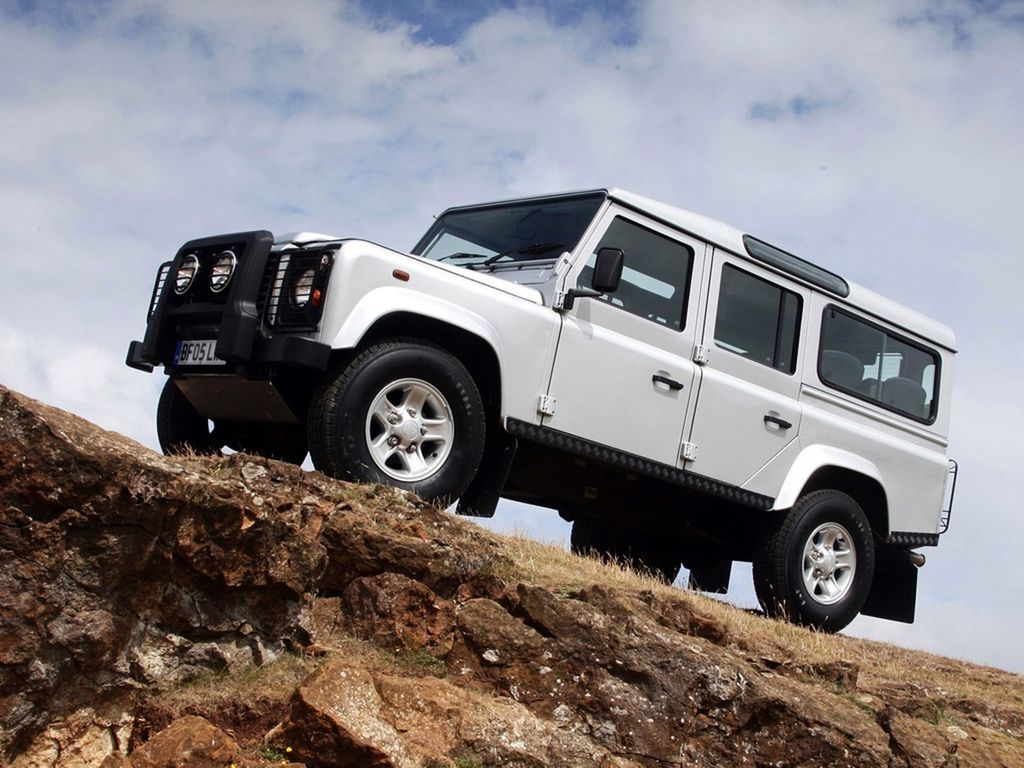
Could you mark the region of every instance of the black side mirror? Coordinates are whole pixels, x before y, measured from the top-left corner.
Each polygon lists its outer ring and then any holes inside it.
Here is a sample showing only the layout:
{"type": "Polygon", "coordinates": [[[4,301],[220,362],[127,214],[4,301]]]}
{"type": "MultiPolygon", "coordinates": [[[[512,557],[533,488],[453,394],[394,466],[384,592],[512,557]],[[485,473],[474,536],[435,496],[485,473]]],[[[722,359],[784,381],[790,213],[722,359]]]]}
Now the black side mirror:
{"type": "Polygon", "coordinates": [[[599,249],[591,282],[593,288],[603,294],[612,293],[619,287],[624,263],[624,251],[619,248],[605,247],[599,249]]]}
{"type": "Polygon", "coordinates": [[[624,261],[624,252],[618,248],[605,247],[599,249],[596,258],[594,270],[591,280],[591,288],[573,288],[567,291],[561,302],[559,311],[568,311],[572,309],[577,298],[594,298],[616,291],[620,284],[624,261]]]}

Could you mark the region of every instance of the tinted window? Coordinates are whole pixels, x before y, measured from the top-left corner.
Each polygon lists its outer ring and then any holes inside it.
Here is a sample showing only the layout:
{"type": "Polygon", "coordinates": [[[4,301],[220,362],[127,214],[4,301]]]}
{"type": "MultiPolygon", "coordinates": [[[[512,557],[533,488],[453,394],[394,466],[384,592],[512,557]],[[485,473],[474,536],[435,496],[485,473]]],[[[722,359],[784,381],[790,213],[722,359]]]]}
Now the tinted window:
{"type": "Polygon", "coordinates": [[[723,265],[714,336],[716,346],[778,370],[791,374],[795,370],[802,301],[799,295],[766,280],[754,276],[731,265],[723,265]]]}
{"type": "Polygon", "coordinates": [[[600,299],[633,314],[677,330],[683,327],[694,254],[691,248],[684,244],[654,232],[622,218],[615,218],[583,269],[578,285],[589,287],[598,249],[606,247],[620,248],[625,254],[621,285],[614,293],[603,295],[600,299]]]}
{"type": "Polygon", "coordinates": [[[858,319],[836,308],[830,308],[825,312],[822,329],[819,374],[822,381],[833,387],[921,421],[932,421],[935,414],[935,392],[939,362],[935,353],[870,323],[858,319]]]}
{"type": "Polygon", "coordinates": [[[441,216],[411,253],[462,266],[481,268],[486,265],[557,258],[563,251],[572,251],[604,201],[603,195],[592,195],[584,197],[536,200],[455,210],[441,216]]]}

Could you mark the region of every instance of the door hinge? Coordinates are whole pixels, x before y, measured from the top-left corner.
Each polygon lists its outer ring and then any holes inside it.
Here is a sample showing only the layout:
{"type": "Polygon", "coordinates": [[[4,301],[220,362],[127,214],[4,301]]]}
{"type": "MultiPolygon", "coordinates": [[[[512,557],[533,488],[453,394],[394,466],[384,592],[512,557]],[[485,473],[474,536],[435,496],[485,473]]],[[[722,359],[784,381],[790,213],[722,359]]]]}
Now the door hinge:
{"type": "Polygon", "coordinates": [[[694,346],[692,358],[693,362],[699,365],[708,365],[710,358],[710,348],[704,345],[698,345],[700,344],[694,346]]]}
{"type": "Polygon", "coordinates": [[[543,416],[554,416],[557,402],[557,399],[545,394],[540,394],[537,410],[543,416]]]}
{"type": "Polygon", "coordinates": [[[696,460],[697,454],[697,444],[689,442],[684,442],[681,447],[680,455],[683,461],[687,461],[691,462],[696,460]]]}

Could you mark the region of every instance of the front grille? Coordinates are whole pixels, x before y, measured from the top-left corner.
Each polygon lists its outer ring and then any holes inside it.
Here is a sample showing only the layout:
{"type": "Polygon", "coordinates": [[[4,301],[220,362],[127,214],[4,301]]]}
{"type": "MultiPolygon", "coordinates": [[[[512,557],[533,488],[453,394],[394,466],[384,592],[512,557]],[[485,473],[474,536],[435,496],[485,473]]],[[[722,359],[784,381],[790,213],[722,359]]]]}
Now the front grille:
{"type": "Polygon", "coordinates": [[[322,298],[326,290],[333,254],[337,246],[273,252],[268,260],[257,304],[258,311],[268,325],[274,328],[285,330],[316,330],[322,312],[322,298]],[[321,299],[317,301],[312,298],[301,306],[295,301],[295,290],[300,277],[310,271],[314,274],[310,293],[318,291],[321,299]]]}
{"type": "Polygon", "coordinates": [[[267,261],[257,302],[257,310],[259,314],[269,325],[273,326],[276,320],[278,307],[283,286],[284,275],[287,268],[287,263],[290,258],[288,254],[271,253],[267,261]],[[282,260],[285,261],[284,269],[280,269],[282,260]]]}
{"type": "Polygon", "coordinates": [[[160,267],[155,282],[148,313],[147,320],[153,315],[156,309],[170,270],[172,262],[165,262],[160,267]]]}

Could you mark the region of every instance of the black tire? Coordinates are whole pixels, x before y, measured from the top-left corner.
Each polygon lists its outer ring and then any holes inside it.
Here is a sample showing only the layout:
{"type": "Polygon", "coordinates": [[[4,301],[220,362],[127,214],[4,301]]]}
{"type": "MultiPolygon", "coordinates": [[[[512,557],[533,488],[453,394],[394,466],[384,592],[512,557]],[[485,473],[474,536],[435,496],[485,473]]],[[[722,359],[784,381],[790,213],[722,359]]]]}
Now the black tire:
{"type": "Polygon", "coordinates": [[[653,536],[605,521],[587,517],[577,517],[573,522],[570,540],[571,551],[575,554],[596,557],[607,563],[645,573],[668,584],[673,583],[678,576],[681,566],[681,559],[670,544],[653,536]]]}
{"type": "Polygon", "coordinates": [[[476,383],[461,362],[445,350],[419,340],[397,339],[377,343],[357,355],[342,372],[327,381],[312,402],[308,420],[308,440],[313,463],[321,471],[336,478],[382,483],[412,491],[430,501],[448,505],[467,489],[481,462],[486,434],[484,407],[476,383]],[[416,395],[423,395],[420,409],[406,407],[416,395]],[[383,409],[399,422],[388,425],[379,415],[383,409]],[[396,445],[379,442],[394,440],[396,445]],[[435,432],[444,434],[433,440],[435,432]]]}
{"type": "Polygon", "coordinates": [[[218,454],[221,446],[216,444],[211,434],[208,420],[199,414],[171,378],[167,378],[159,400],[157,412],[157,431],[159,444],[165,456],[192,452],[200,454],[218,454]]]}
{"type": "Polygon", "coordinates": [[[870,525],[861,507],[847,494],[833,490],[820,490],[800,498],[778,526],[763,542],[753,564],[754,587],[760,603],[767,614],[828,632],[837,632],[849,624],[858,614],[870,590],[874,569],[874,542],[870,525]]]}

